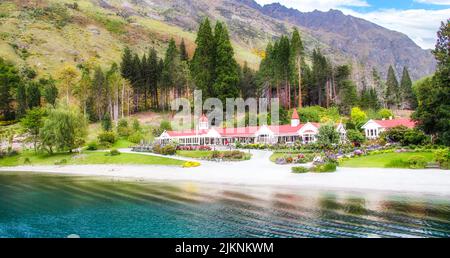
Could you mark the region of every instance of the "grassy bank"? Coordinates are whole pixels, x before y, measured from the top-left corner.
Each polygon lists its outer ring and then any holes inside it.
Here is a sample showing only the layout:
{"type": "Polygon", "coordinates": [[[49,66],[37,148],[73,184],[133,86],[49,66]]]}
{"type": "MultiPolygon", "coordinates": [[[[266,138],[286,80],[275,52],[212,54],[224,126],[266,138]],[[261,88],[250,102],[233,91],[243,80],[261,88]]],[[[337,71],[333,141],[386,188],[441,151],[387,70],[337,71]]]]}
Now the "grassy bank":
{"type": "Polygon", "coordinates": [[[52,155],[44,154],[39,154],[37,155],[32,152],[25,152],[17,156],[1,158],[0,161],[0,166],[38,165],[53,165],[57,164],[68,165],[87,165],[110,164],[135,165],[162,165],[181,166],[186,162],[179,160],[162,157],[158,157],[139,154],[131,154],[125,153],[115,156],[111,156],[103,152],[90,152],[87,151],[80,154],[61,153],[52,155]]]}
{"type": "Polygon", "coordinates": [[[372,155],[355,158],[344,160],[340,163],[340,167],[364,168],[382,168],[386,167],[393,161],[401,159],[403,160],[407,160],[412,157],[417,155],[422,156],[426,159],[427,162],[433,162],[433,153],[429,152],[408,152],[406,153],[388,153],[372,155]]]}

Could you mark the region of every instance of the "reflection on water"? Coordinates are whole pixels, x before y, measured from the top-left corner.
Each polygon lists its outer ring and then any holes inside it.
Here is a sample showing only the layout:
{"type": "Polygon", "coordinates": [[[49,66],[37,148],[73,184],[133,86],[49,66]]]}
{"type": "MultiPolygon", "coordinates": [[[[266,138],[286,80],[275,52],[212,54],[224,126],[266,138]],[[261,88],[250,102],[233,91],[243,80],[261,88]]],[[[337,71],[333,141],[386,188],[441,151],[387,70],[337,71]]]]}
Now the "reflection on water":
{"type": "Polygon", "coordinates": [[[411,196],[376,193],[365,194],[353,192],[305,190],[261,187],[245,187],[183,183],[172,184],[166,183],[131,182],[97,178],[22,174],[0,174],[0,237],[66,237],[70,235],[77,235],[81,237],[450,237],[450,201],[448,197],[425,196],[411,196]]]}

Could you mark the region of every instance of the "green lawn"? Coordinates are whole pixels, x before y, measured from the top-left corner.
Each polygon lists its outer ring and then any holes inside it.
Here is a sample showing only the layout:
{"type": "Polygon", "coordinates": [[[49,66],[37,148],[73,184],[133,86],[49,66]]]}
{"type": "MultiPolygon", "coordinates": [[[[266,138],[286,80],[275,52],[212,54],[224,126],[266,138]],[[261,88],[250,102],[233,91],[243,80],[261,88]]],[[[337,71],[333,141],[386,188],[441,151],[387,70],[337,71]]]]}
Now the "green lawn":
{"type": "Polygon", "coordinates": [[[122,138],[118,139],[112,146],[112,148],[118,149],[125,148],[129,148],[136,145],[137,144],[135,144],[131,142],[126,139],[122,138]]]}
{"type": "Polygon", "coordinates": [[[419,155],[425,157],[428,162],[433,161],[433,153],[429,152],[410,152],[406,153],[388,153],[372,155],[355,158],[350,159],[342,161],[340,164],[341,167],[364,168],[383,168],[392,161],[399,159],[406,160],[411,157],[419,155]]]}
{"type": "Polygon", "coordinates": [[[25,152],[19,155],[12,157],[0,158],[0,166],[13,166],[24,165],[26,157],[31,161],[31,165],[54,165],[64,159],[67,160],[67,165],[77,165],[100,164],[120,164],[127,165],[125,164],[148,165],[166,165],[181,166],[186,162],[179,160],[170,158],[150,156],[141,154],[133,154],[123,153],[117,156],[110,156],[105,152],[92,152],[86,151],[81,154],[75,154],[63,153],[51,155],[41,154],[36,155],[32,152],[25,152]]]}

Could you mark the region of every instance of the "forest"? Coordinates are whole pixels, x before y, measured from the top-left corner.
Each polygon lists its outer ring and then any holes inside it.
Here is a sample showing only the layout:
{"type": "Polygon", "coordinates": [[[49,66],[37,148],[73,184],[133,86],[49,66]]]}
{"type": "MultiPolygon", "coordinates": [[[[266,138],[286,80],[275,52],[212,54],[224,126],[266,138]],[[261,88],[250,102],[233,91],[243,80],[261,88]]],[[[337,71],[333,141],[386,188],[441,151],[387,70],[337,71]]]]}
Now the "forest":
{"type": "Polygon", "coordinates": [[[309,56],[305,52],[300,32],[294,27],[291,35],[285,35],[267,45],[258,71],[254,71],[245,63],[239,64],[234,57],[234,51],[226,25],[219,21],[213,24],[206,17],[198,29],[195,52],[189,54],[183,40],[180,42],[170,39],[163,56],[159,56],[155,49],[150,48],[147,53],[137,53],[125,46],[120,62],[112,64],[105,69],[95,63],[85,62],[75,66],[63,64],[58,73],[50,75],[39,75],[30,67],[19,67],[0,57],[0,118],[2,125],[13,124],[22,119],[29,111],[39,107],[55,108],[59,105],[75,106],[91,123],[108,119],[116,122],[120,119],[142,111],[169,111],[170,101],[178,97],[191,98],[194,90],[202,90],[204,98],[215,97],[223,101],[227,98],[263,98],[279,98],[284,111],[296,108],[318,107],[337,110],[341,116],[349,116],[354,106],[375,113],[381,109],[400,110],[415,110],[414,117],[423,131],[448,144],[450,140],[449,73],[449,23],[442,23],[434,53],[438,64],[438,69],[434,75],[413,83],[409,75],[408,68],[404,67],[399,79],[392,65],[387,72],[387,78],[381,78],[379,71],[373,70],[372,75],[373,84],[365,85],[362,89],[358,89],[352,77],[352,66],[348,64],[337,64],[328,58],[317,47],[309,56]]]}

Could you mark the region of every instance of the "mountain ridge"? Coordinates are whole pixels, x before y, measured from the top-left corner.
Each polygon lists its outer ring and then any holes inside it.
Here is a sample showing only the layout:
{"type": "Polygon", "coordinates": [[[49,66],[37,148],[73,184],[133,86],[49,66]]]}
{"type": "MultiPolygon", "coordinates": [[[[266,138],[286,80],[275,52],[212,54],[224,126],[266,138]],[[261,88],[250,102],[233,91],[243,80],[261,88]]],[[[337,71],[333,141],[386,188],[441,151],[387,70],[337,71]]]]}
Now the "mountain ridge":
{"type": "Polygon", "coordinates": [[[291,33],[293,26],[298,27],[302,35],[307,54],[317,47],[336,64],[350,63],[354,66],[355,80],[359,86],[370,80],[371,67],[375,67],[385,77],[388,65],[393,64],[399,76],[404,65],[408,67],[414,80],[430,74],[434,71],[435,62],[430,52],[421,49],[405,35],[387,29],[359,18],[345,15],[338,11],[301,13],[297,10],[276,4],[262,6],[252,0],[78,0],[78,9],[68,8],[67,12],[70,17],[64,26],[57,26],[51,14],[42,14],[42,8],[57,3],[69,6],[73,4],[73,0],[40,0],[38,4],[30,0],[7,0],[0,4],[5,13],[0,10],[0,54],[9,59],[34,67],[40,71],[54,71],[63,63],[68,62],[77,65],[84,61],[94,59],[105,65],[120,61],[121,50],[127,45],[139,53],[145,53],[154,46],[162,57],[169,39],[173,37],[178,43],[184,38],[191,56],[195,47],[195,38],[199,23],[204,17],[225,22],[230,32],[237,60],[242,64],[246,60],[252,68],[257,69],[267,44],[284,35],[291,33]],[[374,30],[377,34],[376,40],[371,41],[369,33],[364,30],[374,30]],[[350,27],[363,32],[354,37],[355,32],[350,27]]]}

